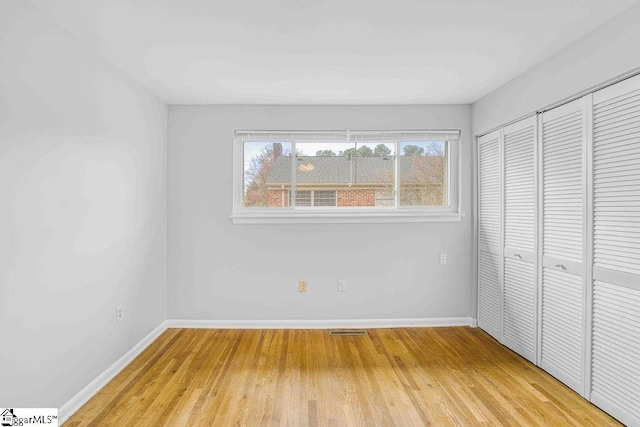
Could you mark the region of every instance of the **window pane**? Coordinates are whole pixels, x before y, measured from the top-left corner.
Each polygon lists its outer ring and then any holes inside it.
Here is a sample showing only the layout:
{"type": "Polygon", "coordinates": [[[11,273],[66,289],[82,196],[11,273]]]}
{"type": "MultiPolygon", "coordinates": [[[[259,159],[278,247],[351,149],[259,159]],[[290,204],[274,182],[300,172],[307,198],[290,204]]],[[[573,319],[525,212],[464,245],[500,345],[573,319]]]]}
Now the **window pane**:
{"type": "Polygon", "coordinates": [[[244,142],[243,147],[244,174],[243,199],[243,207],[289,207],[289,194],[291,187],[291,142],[244,142]]]}
{"type": "Polygon", "coordinates": [[[348,198],[345,205],[349,206],[384,207],[395,207],[394,193],[395,171],[395,143],[378,141],[359,141],[356,145],[356,155],[352,163],[355,171],[355,180],[349,191],[348,198]]]}
{"type": "Polygon", "coordinates": [[[312,192],[310,204],[300,205],[298,206],[331,207],[340,206],[340,194],[348,190],[354,179],[354,172],[352,168],[352,155],[355,150],[355,144],[343,141],[304,141],[296,143],[297,163],[296,174],[296,189],[312,192]]]}
{"type": "Polygon", "coordinates": [[[448,195],[448,141],[413,142],[400,142],[399,147],[401,154],[399,158],[400,178],[400,206],[449,206],[448,195]]]}
{"type": "MultiPolygon", "coordinates": [[[[302,191],[313,191],[311,206],[360,207],[394,207],[395,153],[395,146],[394,142],[368,141],[359,141],[355,143],[328,141],[296,142],[297,161],[296,176],[296,188],[302,191]]],[[[297,204],[301,206],[310,206],[307,204],[297,204]]]]}
{"type": "MultiPolygon", "coordinates": [[[[394,208],[396,203],[395,184],[395,167],[397,154],[399,171],[400,206],[437,207],[449,207],[448,192],[449,157],[447,141],[403,141],[398,143],[399,154],[395,152],[396,143],[381,141],[360,141],[354,142],[317,140],[295,142],[296,184],[296,206],[317,207],[365,207],[394,208]]],[[[276,142],[252,141],[243,143],[244,157],[243,207],[282,208],[291,206],[292,170],[292,142],[276,142]]]]}

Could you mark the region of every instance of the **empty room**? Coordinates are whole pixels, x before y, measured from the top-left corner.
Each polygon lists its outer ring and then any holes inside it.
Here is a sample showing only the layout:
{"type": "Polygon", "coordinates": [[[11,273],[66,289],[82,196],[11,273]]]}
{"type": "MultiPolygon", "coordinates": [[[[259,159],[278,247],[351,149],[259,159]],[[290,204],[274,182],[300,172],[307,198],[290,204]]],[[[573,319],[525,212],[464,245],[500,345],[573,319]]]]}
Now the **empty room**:
{"type": "Polygon", "coordinates": [[[640,426],[640,0],[239,0],[1,0],[0,9],[0,422],[4,426],[48,425],[249,426],[453,426],[498,425],[640,426]]]}

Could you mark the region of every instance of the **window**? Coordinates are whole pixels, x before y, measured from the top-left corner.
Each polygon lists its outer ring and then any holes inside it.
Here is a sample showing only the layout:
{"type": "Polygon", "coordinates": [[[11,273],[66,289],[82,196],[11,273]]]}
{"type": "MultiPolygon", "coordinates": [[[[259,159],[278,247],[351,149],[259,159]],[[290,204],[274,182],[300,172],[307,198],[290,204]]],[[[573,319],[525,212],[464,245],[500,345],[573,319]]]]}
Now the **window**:
{"type": "Polygon", "coordinates": [[[296,191],[296,206],[312,206],[312,192],[310,191],[296,191]]]}
{"type": "Polygon", "coordinates": [[[296,190],[296,207],[317,207],[321,206],[330,207],[336,207],[336,191],[328,190],[296,190]]]}
{"type": "Polygon", "coordinates": [[[286,219],[305,218],[305,222],[321,218],[350,222],[365,218],[369,221],[377,219],[410,218],[428,220],[460,220],[451,217],[457,214],[457,183],[457,159],[459,131],[370,131],[274,132],[237,131],[235,136],[234,207],[233,222],[251,222],[257,218],[261,222],[290,222],[286,219]]]}
{"type": "Polygon", "coordinates": [[[313,190],[312,193],[312,205],[315,206],[336,207],[336,191],[328,190],[313,190]]]}

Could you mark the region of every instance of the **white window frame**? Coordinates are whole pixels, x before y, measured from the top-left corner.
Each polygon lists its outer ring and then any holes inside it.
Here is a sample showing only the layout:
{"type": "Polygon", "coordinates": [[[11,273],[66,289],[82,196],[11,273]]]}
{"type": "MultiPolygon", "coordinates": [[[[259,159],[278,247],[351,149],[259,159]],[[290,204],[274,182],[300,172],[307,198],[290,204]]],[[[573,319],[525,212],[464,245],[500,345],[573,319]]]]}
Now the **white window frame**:
{"type": "MultiPolygon", "coordinates": [[[[233,167],[233,208],[231,219],[234,224],[340,223],[387,223],[410,222],[460,222],[463,216],[460,211],[460,130],[413,130],[375,131],[353,130],[309,131],[250,131],[238,130],[234,132],[233,167]],[[399,196],[396,190],[396,207],[302,207],[252,208],[243,206],[244,174],[244,141],[259,141],[272,142],[292,141],[292,152],[295,152],[295,142],[313,141],[357,142],[361,140],[378,141],[396,144],[396,155],[401,143],[408,142],[448,141],[448,206],[427,207],[399,206],[399,196]]],[[[394,188],[399,188],[398,155],[396,157],[394,188]]],[[[295,194],[295,168],[294,167],[290,193],[295,194]]]]}

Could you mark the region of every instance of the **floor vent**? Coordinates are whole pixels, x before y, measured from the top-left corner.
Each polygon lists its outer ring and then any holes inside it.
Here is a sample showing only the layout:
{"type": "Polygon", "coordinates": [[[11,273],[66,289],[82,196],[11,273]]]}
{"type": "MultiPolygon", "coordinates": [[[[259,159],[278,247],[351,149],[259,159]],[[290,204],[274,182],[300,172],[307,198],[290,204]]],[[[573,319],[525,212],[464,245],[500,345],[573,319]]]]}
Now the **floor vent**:
{"type": "Polygon", "coordinates": [[[368,335],[368,332],[365,330],[331,330],[330,332],[329,330],[329,335],[336,336],[357,336],[368,335]]]}

